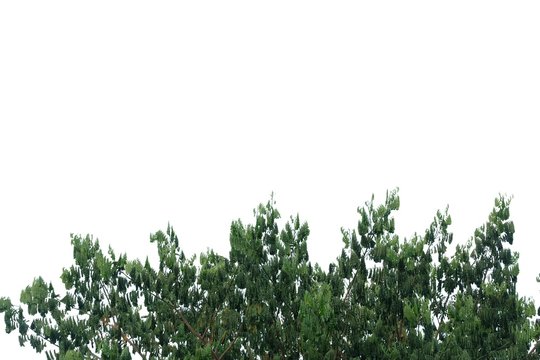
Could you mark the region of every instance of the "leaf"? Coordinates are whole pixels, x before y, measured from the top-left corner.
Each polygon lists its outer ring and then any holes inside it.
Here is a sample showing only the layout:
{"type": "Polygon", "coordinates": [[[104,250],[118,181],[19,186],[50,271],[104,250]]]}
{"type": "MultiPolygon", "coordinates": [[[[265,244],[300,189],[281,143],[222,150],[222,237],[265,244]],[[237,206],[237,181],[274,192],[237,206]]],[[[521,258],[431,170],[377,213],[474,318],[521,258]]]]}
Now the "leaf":
{"type": "Polygon", "coordinates": [[[0,297],[0,313],[2,313],[12,308],[12,304],[10,299],[5,297],[0,297]]]}

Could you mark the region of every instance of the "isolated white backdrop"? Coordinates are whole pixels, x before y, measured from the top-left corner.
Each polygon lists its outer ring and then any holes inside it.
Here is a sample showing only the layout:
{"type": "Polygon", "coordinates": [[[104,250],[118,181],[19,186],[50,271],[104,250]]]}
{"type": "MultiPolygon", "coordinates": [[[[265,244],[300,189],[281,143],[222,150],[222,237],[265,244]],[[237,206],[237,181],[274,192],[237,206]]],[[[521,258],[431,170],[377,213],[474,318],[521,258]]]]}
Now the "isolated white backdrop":
{"type": "MultiPolygon", "coordinates": [[[[189,255],[212,247],[226,256],[230,222],[238,217],[250,222],[254,206],[268,200],[272,190],[283,217],[298,213],[311,224],[310,257],[325,266],[337,256],[341,247],[340,226],[355,227],[357,207],[374,194],[382,202],[386,190],[399,186],[402,206],[397,216],[397,232],[406,237],[425,230],[437,210],[450,205],[456,242],[465,242],[476,227],[484,222],[499,192],[515,195],[511,213],[517,227],[515,249],[521,252],[520,294],[540,299],[535,277],[539,273],[538,246],[538,130],[540,87],[540,5],[536,1],[508,2],[494,1],[408,2],[236,1],[176,2],[108,1],[1,2],[0,7],[0,294],[18,300],[20,290],[39,275],[57,284],[62,267],[72,264],[69,233],[93,233],[104,245],[140,258],[154,252],[147,235],[172,223],[189,255]]],[[[0,336],[0,358],[37,358],[31,350],[20,349],[15,334],[0,336]]]]}

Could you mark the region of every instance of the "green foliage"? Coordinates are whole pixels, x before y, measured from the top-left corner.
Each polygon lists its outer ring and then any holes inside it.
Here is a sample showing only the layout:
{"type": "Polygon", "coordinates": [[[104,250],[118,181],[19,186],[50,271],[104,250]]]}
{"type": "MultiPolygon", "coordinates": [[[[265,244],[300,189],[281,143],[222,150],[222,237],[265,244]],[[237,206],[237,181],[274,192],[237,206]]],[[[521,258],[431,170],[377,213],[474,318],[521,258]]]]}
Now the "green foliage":
{"type": "Polygon", "coordinates": [[[44,352],[47,359],[180,359],[235,359],[239,358],[286,359],[507,359],[540,358],[540,328],[534,319],[535,309],[532,301],[517,295],[518,254],[511,250],[514,239],[514,225],[510,218],[510,198],[498,197],[486,223],[477,229],[467,243],[454,245],[449,227],[453,221],[447,211],[438,211],[424,234],[401,239],[395,232],[394,212],[400,207],[398,191],[388,192],[383,204],[376,204],[373,198],[358,209],[359,219],[354,229],[342,229],[343,250],[326,271],[310,263],[307,245],[310,228],[298,215],[283,222],[273,200],[254,209],[254,223],[245,225],[239,220],[232,222],[230,230],[230,252],[227,258],[210,250],[198,256],[186,257],[172,226],[152,235],[150,241],[156,245],[160,263],[154,268],[148,260],[129,259],[126,254],[116,255],[112,249],[104,252],[96,239],[72,234],[74,264],[62,272],[61,278],[66,290],[61,296],[39,276],[20,293],[21,306],[14,305],[9,298],[0,298],[0,308],[7,333],[18,330],[21,347],[28,343],[38,352],[44,352]]]}

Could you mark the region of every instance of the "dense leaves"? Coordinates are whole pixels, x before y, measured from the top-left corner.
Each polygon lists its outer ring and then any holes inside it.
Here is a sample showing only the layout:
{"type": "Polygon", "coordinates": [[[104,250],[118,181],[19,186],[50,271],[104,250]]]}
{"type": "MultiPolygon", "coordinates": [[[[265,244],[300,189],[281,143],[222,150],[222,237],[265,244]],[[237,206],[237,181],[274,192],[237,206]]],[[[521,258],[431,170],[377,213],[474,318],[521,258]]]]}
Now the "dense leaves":
{"type": "Polygon", "coordinates": [[[307,244],[310,227],[297,216],[283,223],[272,199],[254,211],[254,223],[245,225],[239,220],[232,222],[230,233],[230,253],[227,258],[209,250],[198,257],[186,257],[172,228],[155,233],[150,239],[157,247],[159,266],[153,267],[149,261],[131,260],[124,254],[118,256],[110,249],[104,253],[98,241],[89,236],[72,236],[74,264],[60,275],[66,291],[61,295],[40,277],[22,291],[19,307],[6,298],[0,298],[0,312],[4,313],[6,333],[18,330],[21,347],[28,344],[51,359],[226,359],[249,358],[274,359],[507,359],[540,358],[540,328],[534,319],[535,309],[532,301],[517,295],[518,255],[510,249],[514,239],[514,226],[509,213],[510,199],[500,196],[487,220],[467,243],[454,245],[449,227],[452,221],[448,211],[437,212],[426,232],[402,239],[396,234],[393,214],[400,206],[397,191],[391,191],[382,204],[376,205],[373,198],[358,210],[359,220],[355,229],[342,229],[344,249],[326,271],[310,263],[307,244]]]}

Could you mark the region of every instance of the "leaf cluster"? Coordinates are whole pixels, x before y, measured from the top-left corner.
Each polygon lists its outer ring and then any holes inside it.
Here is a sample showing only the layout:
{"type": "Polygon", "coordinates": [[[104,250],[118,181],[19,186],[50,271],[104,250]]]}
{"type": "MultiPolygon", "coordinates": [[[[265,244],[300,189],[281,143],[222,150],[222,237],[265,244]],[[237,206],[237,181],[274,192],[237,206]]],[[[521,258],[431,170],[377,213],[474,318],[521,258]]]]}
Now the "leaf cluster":
{"type": "Polygon", "coordinates": [[[74,264],[62,272],[61,279],[66,289],[62,296],[39,276],[21,292],[20,305],[14,305],[9,298],[0,298],[0,313],[4,313],[6,333],[18,330],[21,347],[29,343],[37,352],[45,352],[47,359],[195,359],[226,359],[249,358],[272,359],[509,359],[540,358],[540,327],[534,319],[535,311],[532,301],[517,295],[516,285],[519,272],[518,254],[511,250],[515,232],[509,209],[511,199],[499,195],[485,225],[478,228],[468,242],[454,246],[448,209],[437,212],[426,232],[402,239],[395,232],[394,214],[400,207],[398,190],[387,192],[384,203],[376,204],[373,197],[358,209],[359,221],[353,229],[342,229],[343,250],[326,271],[310,263],[307,242],[310,232],[308,224],[296,216],[283,223],[272,199],[254,209],[254,223],[245,225],[239,220],[232,222],[230,230],[230,252],[227,258],[209,250],[198,257],[186,257],[172,226],[152,235],[150,241],[156,245],[159,263],[155,268],[148,260],[129,259],[126,254],[116,255],[112,249],[104,253],[98,241],[89,236],[72,235],[74,264]]]}

